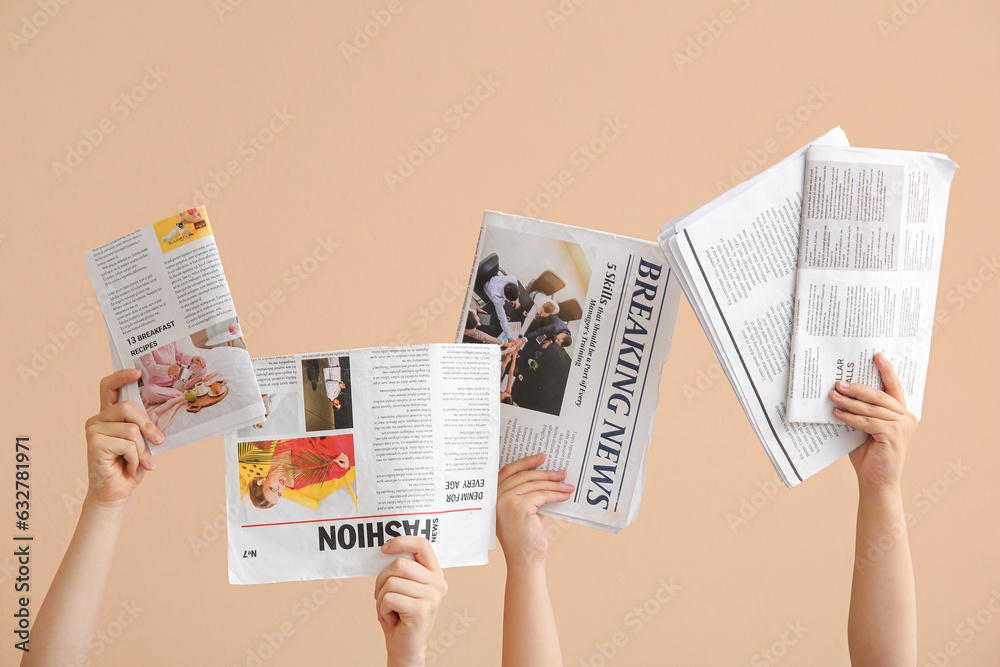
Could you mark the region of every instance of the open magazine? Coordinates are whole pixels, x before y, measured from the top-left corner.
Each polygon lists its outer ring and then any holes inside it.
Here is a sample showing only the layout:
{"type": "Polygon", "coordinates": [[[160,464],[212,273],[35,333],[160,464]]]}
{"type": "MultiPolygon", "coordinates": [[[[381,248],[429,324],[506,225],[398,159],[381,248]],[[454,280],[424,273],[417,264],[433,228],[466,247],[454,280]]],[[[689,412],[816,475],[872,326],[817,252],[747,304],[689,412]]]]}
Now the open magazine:
{"type": "MultiPolygon", "coordinates": [[[[756,433],[781,479],[789,486],[795,486],[864,442],[865,434],[843,424],[791,424],[786,419],[790,347],[806,150],[805,146],[777,164],[713,200],[663,226],[658,239],[718,357],[756,433]]],[[[815,140],[815,144],[848,146],[847,138],[839,126],[815,140]]]]}
{"type": "Polygon", "coordinates": [[[431,541],[441,567],[485,564],[494,545],[499,424],[497,398],[499,351],[494,347],[475,348],[449,344],[362,349],[253,359],[268,414],[257,423],[225,436],[229,579],[235,585],[376,575],[396,557],[383,554],[379,547],[396,535],[419,535],[431,541]]]}
{"type": "Polygon", "coordinates": [[[892,365],[902,385],[908,410],[920,418],[930,351],[950,185],[957,166],[945,156],[933,153],[816,145],[807,150],[790,359],[787,420],[791,422],[837,423],[829,393],[838,379],[883,388],[879,373],[872,360],[875,352],[881,351],[892,365]]]}
{"type": "Polygon", "coordinates": [[[567,469],[567,482],[576,486],[571,500],[543,507],[542,513],[617,533],[636,518],[640,502],[648,448],[652,435],[662,366],[668,353],[681,290],[655,243],[575,227],[486,211],[457,337],[458,342],[493,344],[485,347],[502,346],[499,386],[501,402],[500,465],[544,451],[547,469],[567,469]]]}
{"type": "Polygon", "coordinates": [[[84,260],[109,332],[112,362],[115,369],[135,368],[143,370],[140,381],[123,387],[123,398],[141,406],[164,434],[164,443],[149,448],[154,455],[260,421],[265,410],[204,206],[174,215],[85,253],[84,260]]]}

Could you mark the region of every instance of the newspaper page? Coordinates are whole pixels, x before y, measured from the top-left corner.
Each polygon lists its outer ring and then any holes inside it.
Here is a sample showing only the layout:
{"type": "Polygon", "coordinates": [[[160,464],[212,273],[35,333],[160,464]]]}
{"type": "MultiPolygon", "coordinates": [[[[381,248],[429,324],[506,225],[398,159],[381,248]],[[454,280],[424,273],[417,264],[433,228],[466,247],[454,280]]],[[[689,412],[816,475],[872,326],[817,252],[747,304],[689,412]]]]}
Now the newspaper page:
{"type": "MultiPolygon", "coordinates": [[[[789,424],[786,418],[788,363],[806,147],[708,203],[664,225],[658,238],[740,401],[753,428],[784,484],[793,487],[861,444],[865,435],[845,425],[789,424]]],[[[816,139],[817,144],[847,145],[847,137],[839,127],[816,139]]]]}
{"type": "Polygon", "coordinates": [[[546,469],[567,469],[567,481],[576,486],[571,500],[545,507],[542,513],[616,533],[635,519],[640,503],[647,453],[652,435],[661,373],[671,340],[680,290],[655,243],[487,210],[484,219],[457,337],[459,342],[502,345],[500,465],[540,452],[547,453],[546,469]]]}
{"type": "Polygon", "coordinates": [[[383,554],[380,546],[396,535],[419,535],[430,540],[442,567],[486,564],[495,542],[495,517],[500,413],[497,400],[500,358],[496,348],[446,344],[362,349],[254,359],[254,365],[268,413],[260,422],[225,436],[229,583],[249,584],[376,575],[396,557],[383,554]]]}
{"type": "Polygon", "coordinates": [[[164,443],[149,447],[154,455],[261,421],[264,408],[205,208],[200,206],[169,217],[85,253],[84,260],[109,332],[113,366],[117,369],[134,368],[142,370],[142,379],[123,388],[124,398],[142,407],[165,435],[164,443]]]}
{"type": "Polygon", "coordinates": [[[787,419],[791,422],[839,423],[831,412],[835,406],[829,395],[836,381],[856,382],[882,389],[882,383],[872,356],[881,351],[892,365],[902,385],[908,410],[920,418],[930,351],[950,185],[957,166],[943,154],[864,148],[813,146],[807,151],[790,360],[787,419]]]}

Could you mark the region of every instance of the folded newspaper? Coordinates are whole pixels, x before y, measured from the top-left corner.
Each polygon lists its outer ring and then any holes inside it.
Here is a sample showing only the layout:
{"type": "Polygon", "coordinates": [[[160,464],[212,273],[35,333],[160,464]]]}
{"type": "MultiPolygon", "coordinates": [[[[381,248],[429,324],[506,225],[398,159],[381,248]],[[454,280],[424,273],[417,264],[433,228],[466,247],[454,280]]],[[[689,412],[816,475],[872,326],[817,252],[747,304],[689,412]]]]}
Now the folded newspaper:
{"type": "Polygon", "coordinates": [[[115,369],[135,368],[143,370],[141,380],[123,387],[124,398],[142,407],[165,435],[163,444],[149,446],[154,455],[260,421],[265,412],[205,207],[186,210],[85,253],[84,260],[109,332],[112,362],[115,369]]]}
{"type": "MultiPolygon", "coordinates": [[[[700,207],[662,226],[658,239],[684,291],[771,462],[786,485],[793,487],[862,444],[866,435],[843,424],[791,424],[786,419],[790,347],[806,150],[805,146],[777,164],[700,207]]],[[[847,138],[839,126],[815,140],[815,144],[848,146],[847,138]]]]}
{"type": "Polygon", "coordinates": [[[229,579],[233,585],[377,575],[395,556],[384,555],[379,547],[394,536],[416,535],[428,538],[442,567],[485,564],[494,545],[499,423],[498,390],[500,357],[497,348],[448,344],[365,349],[261,358],[253,361],[268,414],[256,424],[225,436],[229,579]]]}
{"type": "Polygon", "coordinates": [[[546,469],[567,469],[567,482],[576,486],[572,499],[543,508],[542,513],[616,533],[635,519],[639,508],[648,449],[652,435],[662,367],[668,352],[681,291],[656,243],[522,217],[486,211],[457,338],[459,342],[502,345],[502,367],[496,380],[501,400],[500,465],[540,452],[547,453],[546,469]]]}
{"type": "Polygon", "coordinates": [[[956,165],[943,154],[816,145],[807,149],[791,343],[787,418],[789,422],[839,423],[831,412],[835,406],[828,394],[838,379],[883,388],[872,356],[881,351],[892,365],[903,387],[907,409],[920,418],[930,351],[949,191],[956,165]]]}

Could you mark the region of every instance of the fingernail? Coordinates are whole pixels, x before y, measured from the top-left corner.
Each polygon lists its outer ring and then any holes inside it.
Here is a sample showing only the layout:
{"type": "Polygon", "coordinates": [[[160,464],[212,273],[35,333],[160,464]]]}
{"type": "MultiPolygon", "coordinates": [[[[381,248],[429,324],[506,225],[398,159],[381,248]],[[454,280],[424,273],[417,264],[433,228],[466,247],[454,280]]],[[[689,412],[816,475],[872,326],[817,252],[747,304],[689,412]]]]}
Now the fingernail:
{"type": "Polygon", "coordinates": [[[842,412],[842,410],[838,408],[834,408],[833,413],[836,414],[841,414],[842,412]]]}
{"type": "Polygon", "coordinates": [[[842,395],[838,392],[835,390],[831,393],[833,394],[833,398],[842,398],[842,395]]]}
{"type": "Polygon", "coordinates": [[[155,468],[156,466],[155,460],[151,457],[148,462],[148,469],[151,470],[155,468]]]}
{"type": "Polygon", "coordinates": [[[152,440],[155,444],[159,444],[163,442],[164,438],[163,434],[159,431],[155,431],[152,435],[152,440]]]}
{"type": "Polygon", "coordinates": [[[838,381],[837,386],[839,389],[844,390],[848,389],[849,384],[845,381],[838,381]]]}

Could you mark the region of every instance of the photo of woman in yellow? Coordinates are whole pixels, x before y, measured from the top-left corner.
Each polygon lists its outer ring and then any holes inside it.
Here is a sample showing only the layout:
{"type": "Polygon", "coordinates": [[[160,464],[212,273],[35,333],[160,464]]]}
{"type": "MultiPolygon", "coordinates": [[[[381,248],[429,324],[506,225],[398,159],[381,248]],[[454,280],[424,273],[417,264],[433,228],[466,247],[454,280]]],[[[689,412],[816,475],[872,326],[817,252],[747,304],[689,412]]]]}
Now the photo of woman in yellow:
{"type": "Polygon", "coordinates": [[[333,480],[344,480],[346,486],[354,477],[355,459],[352,434],[345,434],[284,440],[267,441],[252,443],[240,443],[239,460],[244,489],[252,504],[260,510],[274,507],[287,490],[301,491],[307,487],[320,487],[333,480]]]}

